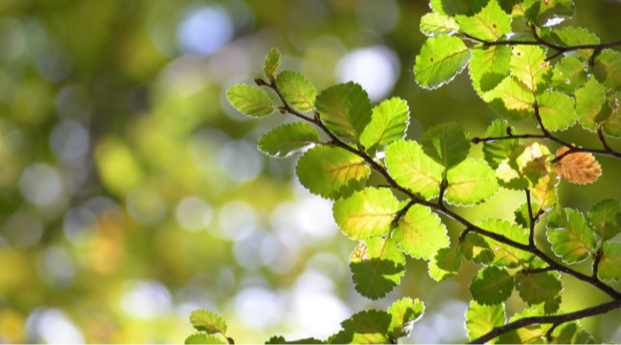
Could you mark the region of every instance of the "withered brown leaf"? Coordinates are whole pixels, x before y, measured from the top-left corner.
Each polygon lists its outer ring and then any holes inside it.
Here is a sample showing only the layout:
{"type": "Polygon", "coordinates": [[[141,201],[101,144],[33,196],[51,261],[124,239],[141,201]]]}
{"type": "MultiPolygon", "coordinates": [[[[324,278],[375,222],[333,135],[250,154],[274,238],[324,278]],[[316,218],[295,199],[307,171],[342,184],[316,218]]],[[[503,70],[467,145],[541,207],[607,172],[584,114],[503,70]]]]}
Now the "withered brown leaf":
{"type": "Polygon", "coordinates": [[[556,153],[556,157],[564,155],[561,159],[554,164],[555,170],[560,177],[572,183],[583,184],[591,183],[597,180],[602,173],[600,165],[591,153],[581,152],[576,152],[563,155],[571,149],[566,146],[558,149],[556,153]]]}

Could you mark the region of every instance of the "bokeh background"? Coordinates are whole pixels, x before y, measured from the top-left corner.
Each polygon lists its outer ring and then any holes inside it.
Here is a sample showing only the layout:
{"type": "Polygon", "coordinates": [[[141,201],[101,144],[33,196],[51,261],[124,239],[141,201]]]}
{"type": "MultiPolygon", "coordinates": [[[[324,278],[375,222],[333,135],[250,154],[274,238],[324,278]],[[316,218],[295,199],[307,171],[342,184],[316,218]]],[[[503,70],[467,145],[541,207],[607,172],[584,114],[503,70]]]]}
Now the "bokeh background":
{"type": "MultiPolygon", "coordinates": [[[[363,308],[384,308],[403,295],[422,299],[428,310],[406,342],[438,343],[466,341],[463,319],[469,297],[468,286],[476,267],[465,263],[460,274],[448,282],[434,283],[426,274],[426,263],[409,259],[402,285],[384,299],[372,302],[354,292],[347,260],[356,243],[340,234],[331,216],[331,203],[304,191],[293,174],[296,158],[276,160],[263,156],[256,148],[257,138],[286,119],[277,114],[263,120],[247,120],[225,102],[226,87],[261,76],[263,57],[272,46],[283,52],[283,68],[303,72],[320,89],[342,81],[356,80],[365,87],[374,103],[394,94],[408,100],[412,116],[408,137],[415,139],[429,126],[452,120],[460,121],[474,135],[481,135],[495,115],[473,92],[465,73],[447,86],[432,92],[420,89],[414,82],[411,67],[425,37],[418,30],[420,17],[428,11],[427,1],[365,0],[1,0],[0,5],[0,342],[180,343],[192,331],[187,317],[194,308],[208,308],[227,318],[230,336],[238,342],[260,342],[277,333],[292,337],[325,337],[339,329],[339,322],[363,308]]],[[[567,23],[588,28],[604,41],[621,39],[621,1],[577,0],[577,16],[567,23]]],[[[583,188],[560,183],[564,205],[586,210],[602,198],[621,197],[620,178],[621,162],[601,157],[605,175],[596,183],[583,188]]],[[[492,216],[513,219],[512,210],[525,201],[522,193],[501,192],[490,204],[461,211],[473,221],[492,216]]],[[[566,276],[562,308],[570,311],[607,300],[605,295],[566,276]]],[[[621,313],[617,311],[582,322],[600,340],[621,342],[621,313]]],[[[597,139],[576,127],[562,136],[586,146],[597,146],[597,139]]],[[[511,314],[525,307],[515,292],[507,305],[511,314]]],[[[447,219],[450,234],[454,240],[462,228],[447,219]]],[[[516,124],[532,131],[533,123],[516,124]]],[[[481,156],[480,147],[473,147],[472,154],[481,156]]],[[[539,228],[538,241],[545,241],[539,228]]]]}

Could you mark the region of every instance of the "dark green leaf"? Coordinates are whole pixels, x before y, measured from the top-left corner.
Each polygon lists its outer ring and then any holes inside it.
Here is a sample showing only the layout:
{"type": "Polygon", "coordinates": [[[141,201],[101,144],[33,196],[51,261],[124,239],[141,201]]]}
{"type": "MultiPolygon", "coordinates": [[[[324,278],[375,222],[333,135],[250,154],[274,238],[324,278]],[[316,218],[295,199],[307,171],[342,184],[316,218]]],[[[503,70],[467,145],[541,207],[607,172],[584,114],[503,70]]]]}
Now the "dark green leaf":
{"type": "Polygon", "coordinates": [[[423,315],[425,307],[423,303],[417,299],[413,300],[408,297],[394,302],[388,310],[388,313],[391,317],[391,322],[388,330],[388,334],[391,339],[395,339],[408,336],[412,329],[414,322],[418,320],[423,315]]]}
{"type": "Polygon", "coordinates": [[[595,59],[595,63],[593,67],[593,72],[596,78],[606,87],[619,90],[621,89],[621,53],[611,49],[604,49],[595,59]]]}
{"type": "Polygon", "coordinates": [[[596,232],[603,240],[607,240],[615,236],[621,232],[621,203],[615,199],[606,199],[593,206],[588,213],[588,219],[590,224],[596,232]]]}
{"type": "MultiPolygon", "coordinates": [[[[505,140],[500,140],[483,143],[483,150],[485,159],[492,168],[497,169],[500,163],[507,160],[513,151],[514,151],[521,146],[519,139],[503,139],[505,140]]],[[[503,138],[509,136],[507,132],[508,128],[514,135],[515,131],[505,120],[495,120],[488,128],[485,136],[489,138],[503,138]]]]}
{"type": "Polygon", "coordinates": [[[570,322],[561,325],[554,329],[551,335],[552,341],[549,343],[554,344],[594,344],[595,342],[592,336],[576,322],[570,322]]]}
{"type": "Polygon", "coordinates": [[[470,284],[470,291],[475,301],[483,305],[490,305],[499,304],[509,298],[512,292],[514,284],[514,278],[504,269],[492,266],[481,269],[470,284]]]}
{"type": "Polygon", "coordinates": [[[585,67],[585,63],[576,57],[571,56],[567,56],[554,66],[553,73],[551,80],[551,86],[556,89],[570,93],[572,93],[583,86],[587,82],[588,78],[585,67]]]}
{"type": "Polygon", "coordinates": [[[459,246],[452,247],[447,247],[439,249],[431,258],[428,265],[428,270],[430,277],[436,281],[444,281],[458,274],[461,264],[461,256],[459,250],[459,246]]]}
{"type": "Polygon", "coordinates": [[[317,131],[313,126],[305,122],[295,122],[279,126],[260,138],[259,144],[259,149],[266,154],[277,158],[284,157],[288,157],[300,152],[312,145],[320,143],[317,131]]]}
{"type": "Polygon", "coordinates": [[[430,0],[430,6],[434,12],[445,14],[451,16],[458,14],[467,15],[471,16],[481,11],[488,2],[488,0],[430,0]]]}
{"type": "MultiPolygon", "coordinates": [[[[564,27],[564,28],[552,30],[548,33],[542,35],[544,40],[560,46],[568,46],[591,45],[600,44],[600,39],[595,35],[584,28],[568,27],[564,27]]],[[[590,57],[593,51],[592,49],[586,49],[584,50],[578,50],[571,53],[579,55],[577,56],[586,61],[590,57]]]]}
{"type": "Polygon", "coordinates": [[[614,280],[616,281],[621,280],[621,243],[615,242],[605,242],[603,245],[603,253],[598,266],[598,278],[604,280],[614,280]]]}
{"type": "Polygon", "coordinates": [[[491,263],[494,259],[494,253],[491,248],[489,244],[484,237],[478,234],[470,232],[465,236],[464,240],[460,246],[460,250],[466,259],[478,263],[483,264],[487,264],[491,263]]]}
{"type": "Polygon", "coordinates": [[[449,169],[465,160],[468,155],[470,147],[470,142],[467,138],[468,134],[460,123],[450,122],[435,126],[425,131],[420,138],[420,143],[424,152],[430,157],[442,165],[447,169],[449,169]]]}
{"type": "Polygon", "coordinates": [[[522,272],[517,274],[515,283],[516,289],[519,293],[520,297],[530,306],[535,304],[544,303],[553,303],[556,298],[560,296],[563,286],[558,274],[557,272],[527,273],[522,272]]]}
{"type": "Polygon", "coordinates": [[[384,343],[391,343],[387,333],[391,322],[391,316],[384,311],[370,310],[356,313],[349,319],[342,322],[342,326],[344,330],[329,340],[330,343],[361,344],[384,343]]]}
{"type": "Polygon", "coordinates": [[[307,338],[290,341],[284,340],[286,339],[282,336],[273,336],[264,344],[318,344],[322,344],[326,343],[318,339],[312,338],[307,338]]]}
{"type": "Polygon", "coordinates": [[[510,64],[512,53],[511,48],[507,46],[491,46],[479,45],[472,50],[472,58],[469,65],[470,76],[475,90],[482,96],[487,92],[493,89],[510,74],[510,64]]]}

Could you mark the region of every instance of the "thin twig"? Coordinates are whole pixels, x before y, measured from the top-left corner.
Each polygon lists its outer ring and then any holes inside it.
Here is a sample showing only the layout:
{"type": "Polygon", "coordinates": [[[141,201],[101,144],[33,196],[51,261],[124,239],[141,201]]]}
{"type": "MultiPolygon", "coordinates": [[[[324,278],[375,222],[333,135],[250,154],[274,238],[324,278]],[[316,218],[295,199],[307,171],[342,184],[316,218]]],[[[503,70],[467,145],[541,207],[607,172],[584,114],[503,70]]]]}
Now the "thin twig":
{"type": "Polygon", "coordinates": [[[529,217],[529,246],[533,248],[536,248],[534,238],[535,218],[533,215],[532,207],[531,202],[531,194],[529,189],[525,190],[527,202],[527,206],[529,217]]]}

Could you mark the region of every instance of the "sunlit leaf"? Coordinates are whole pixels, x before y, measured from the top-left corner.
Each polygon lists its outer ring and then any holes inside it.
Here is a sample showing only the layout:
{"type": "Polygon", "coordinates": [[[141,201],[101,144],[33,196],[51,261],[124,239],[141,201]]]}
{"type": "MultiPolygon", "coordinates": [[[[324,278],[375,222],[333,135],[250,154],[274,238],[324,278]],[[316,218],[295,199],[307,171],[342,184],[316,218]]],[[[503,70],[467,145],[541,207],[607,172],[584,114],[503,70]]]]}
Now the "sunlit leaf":
{"type": "Polygon", "coordinates": [[[189,336],[185,339],[184,344],[229,344],[228,340],[224,335],[220,334],[195,333],[189,336]]]}
{"type": "MultiPolygon", "coordinates": [[[[515,222],[522,227],[528,229],[530,228],[530,216],[528,208],[528,204],[524,203],[517,208],[514,212],[515,222]]],[[[540,207],[538,203],[532,201],[531,206],[534,217],[538,211],[539,211],[540,207]]]]}
{"type": "Polygon", "coordinates": [[[420,26],[420,31],[427,36],[431,37],[442,34],[447,34],[454,33],[459,31],[459,26],[454,18],[438,13],[433,12],[425,14],[421,19],[420,26]]]}
{"type": "Polygon", "coordinates": [[[486,4],[487,4],[488,0],[430,0],[430,6],[434,12],[445,14],[451,16],[458,14],[467,15],[473,15],[481,11],[486,4]]]}
{"type": "Polygon", "coordinates": [[[474,89],[482,96],[487,92],[493,89],[509,75],[510,71],[510,64],[512,53],[511,48],[507,46],[489,46],[481,45],[476,47],[472,51],[472,57],[469,64],[469,69],[470,75],[474,89]]]}
{"type": "Polygon", "coordinates": [[[371,120],[371,107],[369,98],[365,90],[358,84],[351,82],[348,83],[335,85],[321,92],[317,97],[316,102],[316,106],[326,127],[336,135],[346,140],[352,140],[358,142],[360,136],[365,128],[371,120]]]}
{"type": "MultiPolygon", "coordinates": [[[[495,169],[498,168],[499,164],[508,159],[512,152],[521,146],[519,139],[505,139],[501,140],[483,142],[483,150],[485,159],[491,167],[495,169]]],[[[510,130],[512,134],[516,131],[504,120],[494,120],[487,130],[485,136],[489,138],[504,138],[508,136],[507,130],[510,130]]]]}
{"type": "Polygon", "coordinates": [[[561,325],[555,328],[551,334],[551,344],[594,344],[595,342],[591,334],[588,333],[585,329],[580,326],[575,322],[570,322],[561,325]]]}
{"type": "Polygon", "coordinates": [[[525,17],[531,21],[539,25],[551,25],[560,22],[558,18],[569,18],[573,16],[575,7],[573,0],[525,0],[524,2],[528,8],[525,11],[525,17]]]}
{"type": "Polygon", "coordinates": [[[428,89],[433,89],[449,82],[464,69],[471,57],[470,51],[459,37],[447,36],[439,36],[430,38],[425,42],[421,49],[420,53],[416,58],[414,69],[415,77],[418,84],[422,87],[428,89]]]}
{"type": "Polygon", "coordinates": [[[425,131],[420,138],[419,142],[424,152],[430,157],[448,169],[449,169],[466,159],[468,155],[470,147],[470,142],[467,138],[468,134],[460,123],[451,122],[435,126],[425,131]]]}
{"type": "MultiPolygon", "coordinates": [[[[494,265],[513,268],[522,263],[532,260],[533,256],[531,253],[523,251],[514,247],[497,241],[490,238],[483,237],[488,244],[488,248],[493,252],[493,258],[490,263],[494,265]]],[[[487,219],[476,224],[481,228],[490,232],[501,235],[509,239],[524,245],[528,245],[529,234],[527,230],[520,226],[512,224],[505,220],[487,219]]]]}
{"type": "Polygon", "coordinates": [[[190,316],[190,321],[195,329],[199,331],[203,331],[211,334],[214,333],[219,333],[226,334],[227,329],[227,325],[225,321],[218,315],[210,311],[206,310],[194,310],[190,316]]]}
{"type": "Polygon", "coordinates": [[[280,57],[281,55],[278,49],[271,49],[266,56],[264,64],[264,74],[267,79],[273,80],[276,76],[276,71],[280,64],[280,57]]]}
{"type": "Polygon", "coordinates": [[[549,63],[545,61],[546,56],[544,50],[538,46],[526,45],[520,45],[513,48],[513,53],[510,64],[511,65],[512,75],[530,91],[534,93],[541,84],[543,84],[546,73],[550,70],[549,63]]]}
{"type": "Polygon", "coordinates": [[[595,63],[593,67],[593,72],[598,81],[607,87],[619,90],[621,89],[621,53],[611,49],[605,49],[600,52],[595,59],[595,63]]]}
{"type": "MultiPolygon", "coordinates": [[[[508,344],[540,344],[544,343],[544,338],[547,331],[551,326],[539,324],[536,324],[520,328],[516,330],[505,333],[498,337],[497,343],[508,344]]],[[[509,319],[509,323],[514,322],[520,319],[531,317],[540,316],[544,315],[535,307],[532,307],[519,314],[516,314],[509,319]]]]}
{"type": "Polygon", "coordinates": [[[494,259],[494,253],[491,248],[487,240],[482,236],[473,232],[469,232],[465,237],[463,241],[460,246],[460,251],[464,256],[468,260],[478,263],[483,264],[487,264],[491,263],[494,259]]]}
{"type": "Polygon", "coordinates": [[[441,222],[440,218],[434,213],[432,213],[430,208],[422,205],[413,205],[400,220],[397,226],[393,231],[393,236],[405,253],[415,258],[428,260],[436,252],[440,249],[449,245],[449,240],[445,226],[441,222]]]}
{"type": "Polygon", "coordinates": [[[439,194],[439,189],[444,168],[424,153],[419,144],[414,141],[399,140],[389,145],[385,151],[385,162],[391,176],[401,185],[415,193],[419,193],[424,198],[429,200],[435,197],[439,194]]]}
{"type": "Polygon", "coordinates": [[[576,112],[579,117],[579,121],[584,128],[594,132],[600,127],[605,134],[615,137],[621,137],[621,109],[619,109],[621,104],[621,92],[612,94],[601,84],[595,78],[591,78],[584,87],[576,91],[576,112]]]}
{"type": "Polygon", "coordinates": [[[621,280],[621,243],[617,242],[605,242],[603,245],[603,249],[601,258],[598,267],[598,278],[604,280],[614,280],[616,281],[621,280]]]}
{"type": "Polygon", "coordinates": [[[553,250],[556,255],[562,258],[565,263],[572,264],[582,262],[588,258],[591,251],[595,249],[595,241],[594,232],[587,223],[582,213],[576,210],[556,208],[550,212],[547,228],[547,235],[548,239],[552,245],[553,250]]]}
{"type": "Polygon", "coordinates": [[[273,345],[280,344],[323,344],[326,343],[318,339],[312,338],[307,338],[289,341],[288,341],[282,336],[273,336],[265,343],[266,345],[271,344],[275,344],[273,345]]]}
{"type": "Polygon", "coordinates": [[[574,92],[578,89],[584,86],[588,79],[587,73],[585,67],[585,63],[576,57],[571,56],[567,56],[554,66],[553,73],[551,80],[551,86],[556,89],[570,93],[574,92]]]}
{"type": "Polygon", "coordinates": [[[395,213],[398,211],[399,203],[398,201],[389,189],[385,188],[378,189],[374,188],[368,188],[354,193],[350,197],[338,199],[335,203],[333,209],[334,218],[344,234],[353,239],[362,239],[362,240],[385,235],[390,231],[390,226],[395,213]]]}
{"type": "Polygon", "coordinates": [[[503,116],[515,120],[522,120],[532,114],[532,107],[535,99],[531,91],[527,89],[524,85],[512,77],[505,77],[495,88],[484,95],[483,99],[490,104],[491,107],[503,116]]]}
{"type": "Polygon", "coordinates": [[[359,312],[355,314],[350,318],[341,323],[344,331],[329,340],[330,343],[337,344],[361,344],[384,343],[390,343],[388,336],[388,329],[392,319],[388,312],[373,310],[359,312]]]}
{"type": "Polygon", "coordinates": [[[535,186],[531,191],[531,195],[533,199],[539,204],[542,209],[548,210],[558,202],[558,198],[557,187],[560,182],[560,180],[556,173],[551,172],[545,176],[540,179],[535,186]]]}
{"type": "Polygon", "coordinates": [[[255,117],[262,117],[271,114],[273,110],[273,104],[266,92],[254,85],[238,84],[230,87],[227,91],[226,96],[231,105],[244,114],[255,117]]]}
{"type": "Polygon", "coordinates": [[[455,246],[453,247],[447,247],[439,249],[436,253],[432,255],[428,265],[428,272],[431,278],[438,282],[443,281],[458,274],[461,264],[461,256],[459,250],[459,246],[455,246]]]}
{"type": "Polygon", "coordinates": [[[381,103],[373,108],[371,121],[365,128],[360,137],[360,142],[367,150],[371,150],[375,148],[379,145],[387,145],[394,141],[404,138],[409,122],[409,110],[407,102],[397,97],[394,97],[381,103]]]}
{"type": "MultiPolygon", "coordinates": [[[[554,44],[561,46],[595,45],[600,43],[600,39],[594,34],[583,28],[567,26],[560,29],[551,30],[548,34],[543,35],[543,39],[554,44]]],[[[583,60],[589,59],[593,51],[592,49],[586,49],[577,51],[571,53],[576,54],[583,60]]]]}
{"type": "Polygon", "coordinates": [[[574,109],[574,99],[562,93],[550,92],[546,92],[536,97],[542,122],[545,128],[550,131],[554,131],[565,130],[575,124],[578,117],[574,109]]]}
{"type": "MultiPolygon", "coordinates": [[[[473,340],[482,336],[493,330],[495,328],[504,325],[506,321],[506,318],[504,304],[482,305],[472,300],[466,314],[466,324],[465,324],[469,339],[473,340]]],[[[495,340],[487,342],[491,344],[495,343],[495,340]]]]}
{"type": "Polygon", "coordinates": [[[467,206],[477,204],[485,201],[495,195],[500,188],[496,179],[495,173],[485,161],[469,158],[447,171],[447,177],[448,185],[445,196],[446,201],[452,204],[462,206],[467,206]]]}
{"type": "Polygon", "coordinates": [[[277,81],[278,87],[285,101],[294,108],[300,111],[308,111],[314,108],[315,100],[317,96],[317,91],[313,84],[308,81],[302,74],[292,71],[283,71],[277,75],[277,81]]]}
{"type": "Polygon", "coordinates": [[[571,183],[584,184],[595,182],[601,175],[601,167],[595,158],[591,153],[583,152],[579,152],[564,154],[570,149],[567,147],[562,147],[557,150],[556,155],[558,157],[562,156],[562,158],[555,163],[554,167],[559,176],[571,183]]]}
{"type": "Polygon", "coordinates": [[[592,207],[588,212],[588,221],[595,231],[603,240],[607,240],[615,236],[621,232],[621,203],[615,199],[607,199],[601,201],[592,207]]]}
{"type": "Polygon", "coordinates": [[[311,125],[305,122],[295,122],[279,126],[260,138],[259,144],[259,149],[263,152],[274,157],[288,157],[301,151],[311,146],[320,142],[316,129],[311,125]]]}
{"type": "Polygon", "coordinates": [[[331,199],[336,199],[350,195],[354,191],[364,188],[370,170],[363,159],[341,148],[329,147],[315,147],[304,154],[298,162],[296,169],[296,173],[302,185],[303,185],[313,193],[331,199]]]}
{"type": "Polygon", "coordinates": [[[363,296],[373,299],[377,299],[383,297],[399,284],[401,277],[405,272],[405,257],[399,248],[396,241],[391,238],[384,239],[377,237],[368,240],[358,245],[355,251],[350,255],[350,267],[352,272],[356,290],[363,296]]]}
{"type": "Polygon", "coordinates": [[[490,305],[499,304],[509,298],[512,292],[514,284],[514,278],[505,269],[492,266],[481,269],[471,282],[470,287],[470,291],[475,301],[480,304],[485,305],[490,305]]]}
{"type": "Polygon", "coordinates": [[[388,330],[388,334],[391,339],[395,339],[408,336],[412,329],[414,322],[418,320],[423,315],[425,308],[424,304],[417,299],[413,300],[411,298],[407,297],[393,303],[388,309],[388,313],[391,317],[391,322],[388,330]]]}
{"type": "Polygon", "coordinates": [[[471,36],[484,40],[495,41],[507,34],[511,32],[511,17],[503,11],[496,0],[489,0],[486,6],[478,13],[473,16],[458,15],[455,18],[459,24],[461,31],[471,36]]]}

